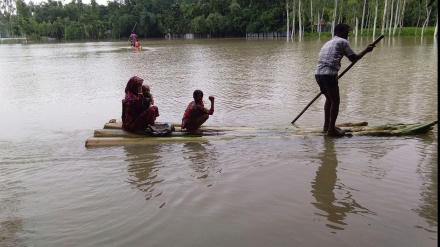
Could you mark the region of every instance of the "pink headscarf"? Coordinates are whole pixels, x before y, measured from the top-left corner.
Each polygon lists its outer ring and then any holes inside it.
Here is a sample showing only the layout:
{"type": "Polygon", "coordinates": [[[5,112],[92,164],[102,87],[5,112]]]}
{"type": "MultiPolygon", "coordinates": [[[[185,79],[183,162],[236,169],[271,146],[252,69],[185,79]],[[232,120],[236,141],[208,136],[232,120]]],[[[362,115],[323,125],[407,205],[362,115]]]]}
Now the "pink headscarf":
{"type": "Polygon", "coordinates": [[[125,94],[126,93],[130,92],[136,95],[139,93],[138,90],[138,83],[141,82],[141,83],[145,80],[137,76],[132,76],[127,83],[125,90],[125,94]]]}

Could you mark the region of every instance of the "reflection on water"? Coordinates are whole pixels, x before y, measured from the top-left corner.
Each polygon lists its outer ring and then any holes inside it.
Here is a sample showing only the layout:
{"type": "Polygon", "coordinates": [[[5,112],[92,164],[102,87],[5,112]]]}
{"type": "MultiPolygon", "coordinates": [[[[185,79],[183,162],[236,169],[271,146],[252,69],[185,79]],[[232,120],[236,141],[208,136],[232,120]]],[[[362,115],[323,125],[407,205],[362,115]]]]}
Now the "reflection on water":
{"type": "Polygon", "coordinates": [[[129,164],[127,170],[129,174],[125,180],[135,188],[146,194],[146,200],[150,199],[154,196],[159,196],[162,192],[157,192],[154,187],[156,184],[161,183],[164,179],[158,177],[156,172],[160,165],[159,145],[149,145],[144,147],[138,146],[131,147],[129,146],[125,147],[125,150],[129,164]]]}
{"type": "MultiPolygon", "coordinates": [[[[20,208],[20,202],[23,196],[26,189],[21,186],[21,181],[1,181],[0,186],[0,192],[1,190],[0,199],[0,246],[22,246],[22,240],[19,236],[24,229],[23,219],[16,214],[20,208]]],[[[6,170],[2,170],[3,173],[6,170]]]]}
{"type": "Polygon", "coordinates": [[[436,233],[438,231],[433,231],[432,228],[438,226],[438,155],[432,155],[437,153],[438,147],[438,142],[422,142],[427,144],[422,148],[421,147],[421,152],[422,158],[418,166],[417,170],[423,180],[423,183],[421,189],[421,204],[418,208],[414,209],[418,214],[426,220],[429,226],[427,227],[416,225],[417,228],[422,228],[427,231],[436,233]]]}
{"type": "Polygon", "coordinates": [[[337,168],[338,164],[337,153],[334,146],[335,138],[324,137],[323,150],[320,154],[321,164],[316,173],[315,179],[312,183],[312,194],[316,201],[312,203],[316,208],[324,212],[315,214],[324,217],[328,220],[326,226],[334,230],[344,230],[346,225],[345,219],[349,213],[356,214],[376,214],[357,203],[351,192],[354,189],[347,186],[337,178],[337,168]]]}
{"type": "MultiPolygon", "coordinates": [[[[205,179],[221,173],[221,168],[218,161],[219,154],[213,145],[208,142],[191,142],[187,143],[181,143],[173,145],[166,145],[126,146],[124,148],[128,165],[127,170],[128,174],[125,181],[138,190],[145,194],[146,201],[156,197],[163,196],[167,191],[171,191],[174,189],[169,185],[175,183],[180,184],[191,183],[201,179],[205,179]]],[[[211,182],[207,186],[212,186],[211,182]]]]}
{"type": "Polygon", "coordinates": [[[218,153],[214,150],[209,150],[205,147],[208,146],[213,147],[209,142],[203,143],[193,142],[183,144],[185,149],[184,154],[184,159],[188,159],[191,163],[189,165],[192,169],[198,173],[197,178],[200,179],[206,179],[212,172],[216,172],[220,173],[222,169],[214,171],[217,161],[218,157],[218,153]]]}
{"type": "Polygon", "coordinates": [[[19,234],[23,231],[23,220],[19,218],[15,218],[11,219],[3,220],[2,219],[0,227],[0,231],[2,234],[2,238],[4,238],[5,239],[0,239],[0,243],[5,245],[2,246],[23,246],[23,239],[19,238],[19,234]]]}

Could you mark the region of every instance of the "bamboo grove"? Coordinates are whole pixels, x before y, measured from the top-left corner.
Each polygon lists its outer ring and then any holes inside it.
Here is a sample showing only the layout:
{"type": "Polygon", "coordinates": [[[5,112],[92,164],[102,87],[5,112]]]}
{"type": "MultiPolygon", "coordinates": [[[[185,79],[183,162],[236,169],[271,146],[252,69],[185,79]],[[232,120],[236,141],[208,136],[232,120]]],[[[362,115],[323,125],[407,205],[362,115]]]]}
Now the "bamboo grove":
{"type": "Polygon", "coordinates": [[[437,14],[437,1],[421,0],[233,0],[118,0],[108,1],[107,6],[97,4],[95,0],[91,0],[91,4],[83,4],[81,0],[74,0],[64,5],[62,1],[49,0],[38,4],[21,0],[0,0],[0,37],[23,37],[34,40],[39,40],[43,37],[61,40],[106,40],[127,38],[133,29],[142,38],[154,38],[163,37],[167,34],[197,34],[201,37],[243,37],[248,33],[277,32],[293,38],[304,35],[331,31],[334,24],[344,22],[350,25],[357,35],[406,35],[401,32],[402,28],[415,27],[413,35],[423,35],[429,26],[436,36],[438,19],[437,14]]]}

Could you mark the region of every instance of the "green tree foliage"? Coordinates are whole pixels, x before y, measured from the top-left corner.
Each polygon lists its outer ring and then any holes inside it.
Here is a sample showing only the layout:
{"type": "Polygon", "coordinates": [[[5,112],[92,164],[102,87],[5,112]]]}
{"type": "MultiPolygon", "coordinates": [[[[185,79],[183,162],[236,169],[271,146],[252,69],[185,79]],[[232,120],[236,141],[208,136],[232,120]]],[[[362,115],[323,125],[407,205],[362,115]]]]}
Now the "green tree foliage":
{"type": "MultiPolygon", "coordinates": [[[[219,37],[235,36],[242,37],[247,33],[269,32],[273,31],[282,33],[286,31],[288,19],[291,23],[295,12],[296,19],[301,18],[301,29],[308,33],[316,31],[318,11],[321,19],[324,23],[330,23],[333,19],[335,0],[202,0],[109,0],[107,6],[97,4],[96,0],[91,0],[91,4],[83,4],[82,0],[74,0],[64,5],[62,1],[50,0],[37,4],[32,2],[28,4],[23,0],[0,0],[0,37],[20,36],[38,40],[44,37],[54,38],[58,40],[84,40],[127,39],[132,30],[142,38],[150,38],[163,37],[167,33],[178,35],[189,33],[194,33],[202,36],[219,37]],[[300,1],[301,9],[299,13],[297,8],[300,1]],[[286,5],[289,10],[289,16],[286,15],[286,5]],[[294,1],[297,1],[294,9],[294,1]]],[[[437,16],[437,0],[405,0],[405,10],[401,23],[407,27],[420,27],[427,17],[427,8],[433,8],[428,22],[431,26],[436,24],[437,16]]],[[[359,23],[362,17],[364,0],[338,0],[336,22],[345,22],[354,27],[357,19],[359,23]]],[[[365,19],[360,25],[365,28],[372,28],[376,5],[376,1],[368,0],[365,19]]],[[[379,13],[383,13],[385,0],[377,0],[379,13]]],[[[299,21],[295,21],[295,30],[299,30],[299,21]]],[[[378,16],[378,27],[382,21],[382,16],[378,16]]],[[[388,16],[392,10],[387,10],[388,16]]],[[[389,21],[389,16],[385,19],[389,21]]]]}
{"type": "Polygon", "coordinates": [[[13,15],[16,10],[16,5],[14,1],[12,0],[1,0],[0,3],[0,13],[1,21],[5,30],[8,35],[14,34],[13,29],[15,28],[13,27],[14,21],[14,15],[13,15]]]}

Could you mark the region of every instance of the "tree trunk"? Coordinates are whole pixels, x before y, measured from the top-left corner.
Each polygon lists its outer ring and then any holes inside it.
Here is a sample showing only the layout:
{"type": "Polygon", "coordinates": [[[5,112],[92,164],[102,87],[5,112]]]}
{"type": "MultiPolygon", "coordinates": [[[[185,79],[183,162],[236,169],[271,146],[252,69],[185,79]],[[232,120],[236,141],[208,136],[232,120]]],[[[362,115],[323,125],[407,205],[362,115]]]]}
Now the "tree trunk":
{"type": "Polygon", "coordinates": [[[363,30],[365,18],[366,2],[366,0],[364,0],[363,11],[361,25],[361,35],[363,34],[363,30]]]}
{"type": "Polygon", "coordinates": [[[298,14],[299,30],[298,29],[299,36],[299,40],[303,39],[302,38],[302,22],[301,18],[302,20],[301,13],[301,0],[299,0],[298,3],[298,14]]]}
{"type": "Polygon", "coordinates": [[[290,22],[289,17],[289,10],[288,1],[286,1],[286,13],[287,19],[286,24],[287,22],[286,38],[288,41],[290,32],[289,27],[289,23],[290,25],[289,20],[290,22]]]}
{"type": "Polygon", "coordinates": [[[342,14],[343,4],[343,0],[341,0],[340,5],[339,3],[340,8],[339,15],[338,19],[337,24],[340,23],[342,23],[342,14]]]}
{"type": "Polygon", "coordinates": [[[295,17],[296,13],[296,0],[293,0],[293,4],[292,15],[293,13],[292,22],[292,31],[291,38],[294,39],[295,33],[295,23],[296,15],[295,17]]]}
{"type": "Polygon", "coordinates": [[[378,0],[376,0],[375,14],[373,28],[373,40],[375,37],[376,32],[376,28],[378,13],[378,0]]]}
{"type": "Polygon", "coordinates": [[[393,13],[394,4],[394,0],[392,0],[392,2],[390,10],[390,16],[388,29],[389,33],[390,38],[391,37],[392,31],[393,13]]]}
{"type": "Polygon", "coordinates": [[[311,33],[313,33],[314,27],[313,11],[313,0],[310,0],[310,7],[311,21],[311,25],[312,25],[311,29],[311,33]]]}
{"type": "Polygon", "coordinates": [[[388,0],[385,0],[384,12],[383,14],[382,27],[381,34],[382,36],[385,32],[385,24],[386,20],[387,8],[388,0]]]}
{"type": "Polygon", "coordinates": [[[368,8],[367,9],[366,21],[365,28],[367,28],[368,32],[367,35],[368,37],[370,29],[371,23],[371,10],[372,9],[368,8]]]}
{"type": "Polygon", "coordinates": [[[417,35],[417,32],[419,25],[421,17],[421,12],[420,8],[421,2],[419,2],[418,15],[417,23],[416,26],[415,35],[417,35]]]}
{"type": "Polygon", "coordinates": [[[396,31],[398,23],[399,23],[400,19],[400,15],[399,10],[401,8],[399,8],[401,4],[401,0],[398,0],[395,13],[394,25],[393,32],[393,36],[395,36],[396,31]]]}
{"type": "Polygon", "coordinates": [[[434,32],[434,36],[437,37],[438,29],[438,16],[437,16],[435,28],[434,32]]]}
{"type": "Polygon", "coordinates": [[[335,0],[335,5],[333,15],[332,28],[331,32],[332,34],[332,38],[334,35],[334,28],[336,24],[335,21],[336,23],[336,18],[337,4],[337,0],[335,0]]]}
{"type": "Polygon", "coordinates": [[[422,36],[423,38],[424,32],[425,32],[427,27],[428,27],[428,23],[432,8],[431,6],[429,7],[427,7],[426,12],[427,10],[427,14],[426,19],[422,27],[421,37],[422,36]]]}
{"type": "Polygon", "coordinates": [[[405,10],[406,0],[403,0],[403,3],[401,13],[400,21],[399,36],[400,36],[403,25],[403,22],[405,10]]]}
{"type": "Polygon", "coordinates": [[[321,22],[320,13],[318,9],[317,17],[318,21],[317,26],[317,30],[319,38],[320,38],[321,32],[321,22]]]}
{"type": "Polygon", "coordinates": [[[355,20],[355,36],[357,39],[358,35],[358,17],[356,17],[355,20]]]}

